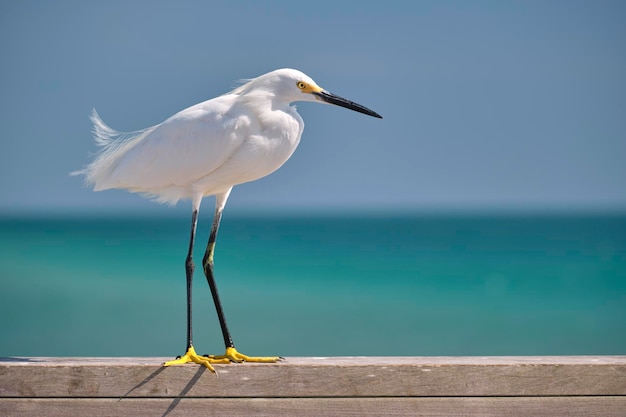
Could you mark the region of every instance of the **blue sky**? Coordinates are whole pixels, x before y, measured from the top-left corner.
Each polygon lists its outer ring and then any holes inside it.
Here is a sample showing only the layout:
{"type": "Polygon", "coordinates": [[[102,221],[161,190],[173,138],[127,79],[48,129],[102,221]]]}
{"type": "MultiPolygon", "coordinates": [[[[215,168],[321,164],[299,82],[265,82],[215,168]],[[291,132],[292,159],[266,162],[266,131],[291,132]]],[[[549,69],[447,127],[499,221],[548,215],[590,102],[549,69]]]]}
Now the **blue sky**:
{"type": "Polygon", "coordinates": [[[385,116],[382,121],[338,108],[302,102],[298,107],[307,126],[296,154],[277,172],[261,180],[235,188],[228,203],[232,210],[280,209],[298,212],[314,210],[503,210],[626,211],[626,3],[619,1],[421,1],[410,2],[174,1],[22,1],[0,3],[0,124],[2,132],[0,213],[187,212],[189,202],[168,209],[123,191],[92,192],[67,173],[82,167],[96,149],[91,139],[88,115],[94,106],[109,125],[125,132],[157,124],[179,110],[228,91],[241,80],[284,66],[300,69],[330,91],[366,105],[385,116]]]}

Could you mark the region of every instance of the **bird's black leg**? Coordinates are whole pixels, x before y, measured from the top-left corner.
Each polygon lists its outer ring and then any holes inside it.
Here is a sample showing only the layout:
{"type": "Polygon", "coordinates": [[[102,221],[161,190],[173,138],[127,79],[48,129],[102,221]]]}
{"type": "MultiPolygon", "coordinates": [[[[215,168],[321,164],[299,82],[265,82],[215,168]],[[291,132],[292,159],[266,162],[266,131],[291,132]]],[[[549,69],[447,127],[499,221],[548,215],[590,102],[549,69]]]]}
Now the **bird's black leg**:
{"type": "Polygon", "coordinates": [[[204,273],[207,279],[210,288],[217,313],[222,332],[225,345],[226,348],[234,348],[234,344],[226,323],[224,314],[214,277],[213,268],[214,263],[213,259],[216,239],[222,215],[223,206],[217,203],[209,239],[203,260],[204,273]]]}
{"type": "Polygon", "coordinates": [[[222,332],[226,350],[225,355],[206,355],[208,359],[214,363],[223,363],[217,361],[244,362],[250,362],[273,363],[283,359],[279,357],[252,357],[239,353],[235,348],[229,330],[228,330],[216,285],[213,270],[213,259],[216,240],[221,218],[222,212],[230,191],[229,189],[226,193],[216,195],[216,208],[209,239],[203,261],[204,272],[211,290],[222,332]]]}
{"type": "Polygon", "coordinates": [[[188,254],[185,263],[186,276],[187,298],[187,350],[193,346],[192,337],[192,284],[193,274],[195,267],[192,257],[196,232],[198,211],[194,210],[192,214],[192,221],[188,254]]]}

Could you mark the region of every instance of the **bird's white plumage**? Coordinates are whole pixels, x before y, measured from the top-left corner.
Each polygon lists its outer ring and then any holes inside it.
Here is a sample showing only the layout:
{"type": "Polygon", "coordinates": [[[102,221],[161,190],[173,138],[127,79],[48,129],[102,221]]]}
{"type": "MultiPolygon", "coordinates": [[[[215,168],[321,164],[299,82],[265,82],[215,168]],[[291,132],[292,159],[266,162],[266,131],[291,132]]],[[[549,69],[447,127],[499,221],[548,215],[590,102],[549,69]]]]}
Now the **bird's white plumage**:
{"type": "Polygon", "coordinates": [[[234,185],[258,179],[278,169],[294,152],[299,142],[304,126],[303,120],[290,103],[297,101],[315,101],[315,97],[300,91],[296,85],[300,80],[317,87],[313,80],[297,70],[284,69],[274,71],[254,79],[226,94],[185,109],[158,125],[133,133],[118,133],[105,124],[94,110],[92,117],[96,141],[102,148],[92,163],[78,173],[85,174],[86,182],[98,190],[120,188],[149,195],[159,201],[173,203],[181,199],[199,200],[204,196],[225,193],[234,185]]]}

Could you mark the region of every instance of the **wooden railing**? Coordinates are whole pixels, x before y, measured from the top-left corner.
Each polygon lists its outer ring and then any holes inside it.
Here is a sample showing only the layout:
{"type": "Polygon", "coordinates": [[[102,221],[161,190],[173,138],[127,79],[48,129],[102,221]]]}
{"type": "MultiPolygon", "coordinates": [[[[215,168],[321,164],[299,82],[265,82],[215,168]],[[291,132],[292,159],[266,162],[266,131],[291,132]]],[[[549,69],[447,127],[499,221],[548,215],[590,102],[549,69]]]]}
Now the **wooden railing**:
{"type": "Polygon", "coordinates": [[[244,364],[216,365],[217,376],[202,366],[190,365],[164,368],[160,365],[166,358],[0,358],[0,416],[249,416],[420,416],[600,416],[626,416],[626,356],[580,356],[576,357],[369,357],[289,358],[278,364],[244,364]]]}

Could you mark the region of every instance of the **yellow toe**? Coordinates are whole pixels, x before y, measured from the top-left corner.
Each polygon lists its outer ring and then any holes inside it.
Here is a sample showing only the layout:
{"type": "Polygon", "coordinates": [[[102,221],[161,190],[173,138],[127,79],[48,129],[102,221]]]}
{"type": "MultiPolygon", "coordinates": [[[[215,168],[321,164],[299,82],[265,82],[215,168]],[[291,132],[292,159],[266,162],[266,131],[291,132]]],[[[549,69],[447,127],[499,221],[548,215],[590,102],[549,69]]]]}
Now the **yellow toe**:
{"type": "Polygon", "coordinates": [[[244,362],[267,363],[275,363],[284,359],[280,357],[253,357],[240,353],[233,347],[228,347],[224,355],[208,355],[207,357],[211,360],[222,361],[222,360],[239,363],[244,362]]]}
{"type": "Polygon", "coordinates": [[[194,347],[190,346],[184,355],[174,360],[169,361],[164,363],[163,366],[182,365],[180,364],[194,363],[199,364],[204,366],[214,373],[216,372],[211,364],[220,363],[229,363],[229,360],[222,358],[212,358],[198,355],[195,351],[194,347]]]}

